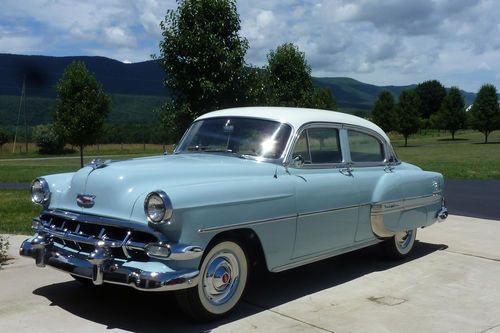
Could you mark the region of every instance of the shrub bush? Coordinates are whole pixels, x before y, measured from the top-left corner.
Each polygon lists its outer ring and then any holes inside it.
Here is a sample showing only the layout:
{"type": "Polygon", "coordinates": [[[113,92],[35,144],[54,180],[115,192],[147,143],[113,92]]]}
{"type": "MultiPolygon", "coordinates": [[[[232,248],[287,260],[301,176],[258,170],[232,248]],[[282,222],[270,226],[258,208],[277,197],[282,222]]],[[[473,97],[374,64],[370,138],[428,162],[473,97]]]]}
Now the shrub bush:
{"type": "Polygon", "coordinates": [[[0,235],[0,264],[8,259],[8,255],[7,253],[9,246],[10,245],[7,237],[5,236],[0,235]]]}
{"type": "Polygon", "coordinates": [[[53,126],[51,124],[47,125],[39,125],[35,127],[33,133],[36,145],[39,147],[39,152],[42,154],[55,154],[62,153],[64,148],[64,144],[62,140],[58,137],[54,130],[53,126]]]}

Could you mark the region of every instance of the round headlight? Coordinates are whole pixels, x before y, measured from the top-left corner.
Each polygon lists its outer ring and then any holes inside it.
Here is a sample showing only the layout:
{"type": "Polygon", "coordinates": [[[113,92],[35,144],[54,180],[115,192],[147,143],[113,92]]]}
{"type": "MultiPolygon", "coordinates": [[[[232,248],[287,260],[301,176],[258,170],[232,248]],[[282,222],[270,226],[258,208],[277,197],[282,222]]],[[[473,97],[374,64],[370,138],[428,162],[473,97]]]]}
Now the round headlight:
{"type": "Polygon", "coordinates": [[[33,181],[31,186],[32,202],[42,205],[48,205],[48,203],[50,199],[50,193],[49,186],[45,179],[41,178],[38,178],[33,181]]]}
{"type": "Polygon", "coordinates": [[[148,194],[145,199],[144,204],[144,210],[149,222],[157,224],[168,221],[172,215],[172,205],[170,200],[168,196],[165,192],[161,191],[156,191],[148,194]]]}

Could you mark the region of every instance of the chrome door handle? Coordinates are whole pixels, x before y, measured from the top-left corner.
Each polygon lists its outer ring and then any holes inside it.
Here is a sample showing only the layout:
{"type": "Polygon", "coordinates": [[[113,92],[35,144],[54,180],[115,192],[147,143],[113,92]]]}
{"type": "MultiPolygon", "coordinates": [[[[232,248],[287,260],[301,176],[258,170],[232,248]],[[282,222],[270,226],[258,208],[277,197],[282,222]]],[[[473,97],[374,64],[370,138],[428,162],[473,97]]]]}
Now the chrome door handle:
{"type": "Polygon", "coordinates": [[[339,172],[343,174],[348,176],[352,176],[352,173],[353,169],[349,164],[347,167],[339,169],[339,172]]]}

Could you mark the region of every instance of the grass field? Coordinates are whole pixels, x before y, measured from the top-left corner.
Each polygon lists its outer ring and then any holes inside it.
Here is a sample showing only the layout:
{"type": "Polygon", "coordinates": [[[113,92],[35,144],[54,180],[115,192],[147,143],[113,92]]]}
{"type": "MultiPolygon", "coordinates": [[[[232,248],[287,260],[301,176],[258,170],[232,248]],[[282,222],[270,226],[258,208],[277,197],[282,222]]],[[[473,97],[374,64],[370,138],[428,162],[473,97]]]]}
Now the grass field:
{"type": "Polygon", "coordinates": [[[42,207],[34,205],[31,201],[30,190],[0,190],[0,234],[32,234],[31,225],[31,219],[39,214],[42,207]]]}
{"type": "Polygon", "coordinates": [[[408,147],[404,147],[404,139],[399,136],[391,136],[392,142],[398,156],[402,160],[417,165],[425,170],[430,170],[442,173],[446,179],[500,179],[500,131],[493,132],[490,136],[488,144],[483,144],[483,137],[481,133],[473,131],[464,131],[457,133],[453,142],[448,133],[433,131],[410,137],[408,147]]]}
{"type": "MultiPolygon", "coordinates": [[[[27,154],[18,152],[12,153],[12,147],[4,147],[3,151],[0,155],[0,182],[31,182],[34,178],[38,176],[56,173],[76,171],[80,168],[79,152],[61,155],[41,155],[36,152],[36,147],[29,147],[27,154]]],[[[121,160],[144,156],[163,154],[163,146],[148,144],[144,150],[144,145],[140,144],[129,144],[125,145],[115,144],[107,144],[109,145],[93,146],[87,147],[84,151],[84,163],[88,163],[95,158],[121,160]]],[[[172,146],[166,146],[167,151],[172,152],[172,146]]]]}

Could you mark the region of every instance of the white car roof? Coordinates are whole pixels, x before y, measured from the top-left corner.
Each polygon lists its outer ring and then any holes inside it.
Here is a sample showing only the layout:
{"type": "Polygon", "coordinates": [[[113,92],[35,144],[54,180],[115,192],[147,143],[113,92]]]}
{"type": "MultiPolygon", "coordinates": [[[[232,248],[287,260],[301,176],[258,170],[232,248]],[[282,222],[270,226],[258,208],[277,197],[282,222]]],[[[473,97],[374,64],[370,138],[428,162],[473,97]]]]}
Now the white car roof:
{"type": "Polygon", "coordinates": [[[389,142],[390,140],[384,131],[377,125],[365,119],[345,113],[333,111],[303,108],[281,107],[243,107],[235,108],[225,109],[207,113],[197,118],[196,120],[217,117],[226,117],[230,116],[243,117],[253,117],[277,121],[290,124],[297,130],[304,124],[312,122],[327,122],[345,124],[363,127],[373,130],[379,134],[389,142]]]}

